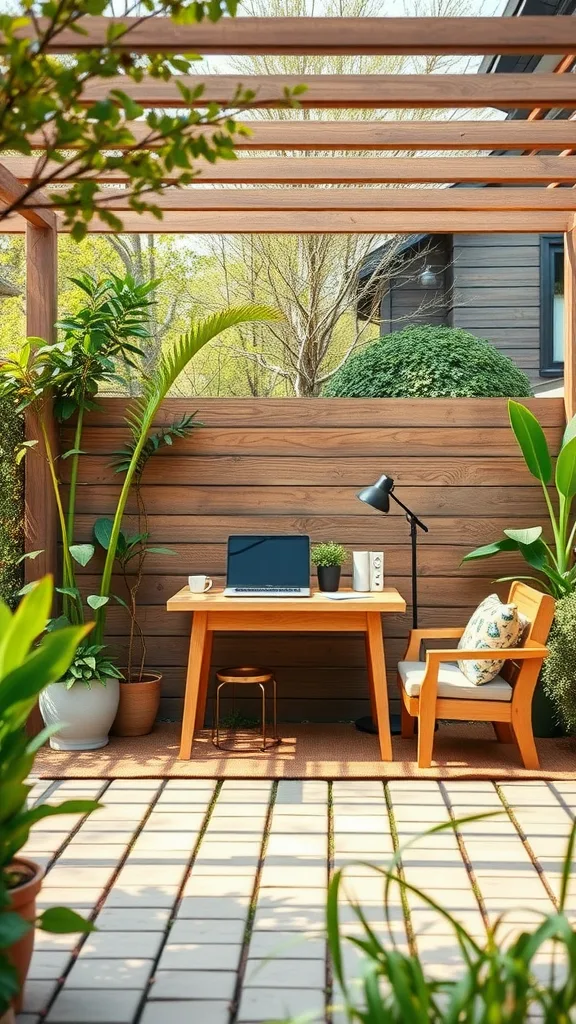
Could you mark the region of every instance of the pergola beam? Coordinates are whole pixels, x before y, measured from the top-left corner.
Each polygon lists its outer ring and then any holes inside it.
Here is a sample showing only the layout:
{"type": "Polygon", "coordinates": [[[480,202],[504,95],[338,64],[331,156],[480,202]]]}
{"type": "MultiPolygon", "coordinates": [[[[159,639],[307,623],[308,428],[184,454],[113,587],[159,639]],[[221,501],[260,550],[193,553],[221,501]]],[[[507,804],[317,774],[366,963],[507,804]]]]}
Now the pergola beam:
{"type": "MultiPolygon", "coordinates": [[[[213,103],[229,106],[233,103],[239,87],[257,93],[248,106],[255,108],[275,108],[286,106],[284,91],[304,84],[306,91],[298,96],[299,106],[306,109],[359,109],[464,108],[505,107],[531,109],[535,107],[576,109],[576,75],[544,74],[531,75],[515,74],[451,74],[327,75],[201,76],[180,76],[180,83],[192,91],[203,85],[203,93],[193,100],[192,106],[201,108],[213,103]]],[[[178,89],[177,77],[168,81],[147,77],[138,83],[120,76],[89,81],[80,99],[87,106],[108,97],[111,90],[119,88],[144,107],[190,108],[190,103],[178,89]]]]}
{"type": "MultiPolygon", "coordinates": [[[[175,212],[228,211],[304,211],[371,210],[380,212],[404,210],[425,212],[429,210],[462,211],[468,212],[479,211],[576,211],[576,189],[519,188],[460,189],[444,188],[289,188],[246,189],[168,188],[158,194],[152,194],[148,198],[163,210],[175,212]]],[[[104,208],[121,212],[131,210],[128,190],[106,189],[102,196],[104,208]]]]}
{"type": "MultiPolygon", "coordinates": [[[[48,53],[72,53],[107,45],[109,26],[120,23],[129,29],[126,38],[115,42],[113,48],[138,53],[179,53],[192,51],[204,54],[349,55],[375,54],[432,55],[554,54],[576,49],[576,26],[570,16],[507,18],[481,17],[394,17],[376,18],[256,17],[222,18],[218,23],[178,24],[165,17],[112,19],[96,16],[83,19],[78,23],[87,34],[81,36],[70,30],[59,33],[47,46],[48,53]]],[[[22,36],[34,37],[31,26],[22,30],[22,36]]]]}
{"type": "MultiPolygon", "coordinates": [[[[576,181],[576,158],[546,156],[524,157],[519,156],[497,157],[440,157],[423,157],[303,158],[257,158],[243,157],[237,160],[220,161],[213,165],[203,161],[198,163],[198,182],[202,184],[301,184],[452,183],[456,182],[501,184],[510,182],[545,183],[556,181],[572,184],[576,181]]],[[[5,158],[5,166],[23,182],[29,181],[35,173],[36,159],[28,157],[5,158]]],[[[119,170],[94,173],[95,180],[104,183],[117,183],[127,180],[119,170]]],[[[175,181],[181,172],[177,170],[173,177],[166,175],[165,182],[175,181]]],[[[57,170],[57,164],[47,164],[47,170],[57,170]]]]}
{"type": "MultiPolygon", "coordinates": [[[[235,138],[235,149],[239,151],[264,150],[320,151],[343,150],[365,151],[378,150],[471,150],[510,149],[559,150],[576,146],[576,122],[565,119],[526,122],[514,120],[480,122],[470,121],[388,121],[370,122],[348,121],[243,121],[251,132],[250,138],[239,134],[235,138]]],[[[130,122],[126,126],[142,149],[154,149],[160,147],[158,141],[146,141],[156,134],[143,122],[130,122]]],[[[38,132],[29,139],[32,149],[46,150],[48,139],[38,132]]],[[[210,139],[218,129],[213,127],[199,126],[189,130],[192,136],[206,135],[210,139]]]]}
{"type": "MultiPolygon", "coordinates": [[[[45,229],[57,229],[57,216],[53,209],[49,198],[44,193],[36,193],[33,202],[30,206],[19,209],[19,214],[34,227],[45,229]]],[[[10,206],[24,195],[25,187],[16,175],[5,164],[0,164],[0,203],[5,207],[10,206]]]]}
{"type": "MultiPolygon", "coordinates": [[[[126,213],[122,215],[124,233],[187,234],[301,234],[324,233],[409,234],[416,232],[431,233],[527,233],[564,232],[574,215],[567,211],[532,211],[529,217],[523,211],[451,211],[390,211],[386,212],[361,210],[303,211],[276,211],[251,210],[247,211],[213,211],[181,212],[167,211],[161,221],[149,214],[126,213]]],[[[89,223],[89,233],[118,233],[96,218],[89,223]]],[[[22,232],[22,219],[16,218],[0,225],[1,229],[9,233],[22,232]]]]}

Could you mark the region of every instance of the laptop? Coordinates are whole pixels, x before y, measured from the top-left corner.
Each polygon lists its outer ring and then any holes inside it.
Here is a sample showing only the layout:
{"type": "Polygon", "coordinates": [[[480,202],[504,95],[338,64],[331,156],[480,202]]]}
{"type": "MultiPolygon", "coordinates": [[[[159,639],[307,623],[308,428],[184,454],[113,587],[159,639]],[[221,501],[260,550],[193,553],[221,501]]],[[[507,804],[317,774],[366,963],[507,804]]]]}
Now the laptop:
{"type": "Polygon", "coordinates": [[[223,596],[236,597],[310,597],[310,537],[298,535],[245,535],[229,537],[227,557],[227,584],[223,596]]]}

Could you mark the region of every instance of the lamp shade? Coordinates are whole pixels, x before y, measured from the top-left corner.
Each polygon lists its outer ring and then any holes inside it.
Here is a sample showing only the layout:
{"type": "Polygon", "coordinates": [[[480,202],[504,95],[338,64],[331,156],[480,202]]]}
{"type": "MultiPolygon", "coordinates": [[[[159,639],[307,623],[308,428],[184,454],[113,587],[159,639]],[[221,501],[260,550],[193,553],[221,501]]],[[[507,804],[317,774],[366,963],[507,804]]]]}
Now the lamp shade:
{"type": "Polygon", "coordinates": [[[374,485],[364,489],[356,495],[359,499],[375,509],[383,513],[388,513],[390,505],[390,494],[394,487],[394,479],[386,475],[382,475],[374,485]]]}

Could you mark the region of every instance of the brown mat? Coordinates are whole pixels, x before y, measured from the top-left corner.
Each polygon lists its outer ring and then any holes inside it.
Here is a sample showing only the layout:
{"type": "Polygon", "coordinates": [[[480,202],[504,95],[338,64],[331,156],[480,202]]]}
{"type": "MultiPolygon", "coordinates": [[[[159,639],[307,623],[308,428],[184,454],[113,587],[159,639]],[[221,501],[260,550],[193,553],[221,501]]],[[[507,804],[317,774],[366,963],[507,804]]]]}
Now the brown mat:
{"type": "Polygon", "coordinates": [[[161,724],[148,736],[136,738],[112,738],[106,748],[91,752],[58,752],[45,747],[37,754],[34,774],[42,778],[127,778],[160,777],[259,778],[384,779],[417,777],[429,779],[457,778],[522,779],[576,779],[576,739],[550,739],[538,741],[541,771],[529,771],[520,767],[515,747],[496,743],[489,724],[443,724],[435,735],[435,766],[427,770],[418,769],[415,763],[416,741],[393,737],[394,762],[384,763],[379,760],[377,738],[356,731],[352,725],[281,724],[282,744],[266,753],[239,751],[232,753],[216,750],[207,731],[200,733],[195,740],[192,761],[178,761],[179,724],[161,724]]]}

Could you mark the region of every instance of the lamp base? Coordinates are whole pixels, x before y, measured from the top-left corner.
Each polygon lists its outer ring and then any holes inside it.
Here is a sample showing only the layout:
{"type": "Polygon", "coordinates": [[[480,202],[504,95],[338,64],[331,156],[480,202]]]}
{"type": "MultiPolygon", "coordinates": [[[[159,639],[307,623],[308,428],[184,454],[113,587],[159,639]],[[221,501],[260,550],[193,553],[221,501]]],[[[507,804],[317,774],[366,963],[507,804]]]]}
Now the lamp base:
{"type": "MultiPolygon", "coordinates": [[[[355,728],[359,731],[374,735],[378,735],[378,730],[371,716],[364,716],[355,721],[355,728]]],[[[392,735],[401,735],[401,722],[400,715],[392,714],[390,717],[390,730],[392,735]]]]}

